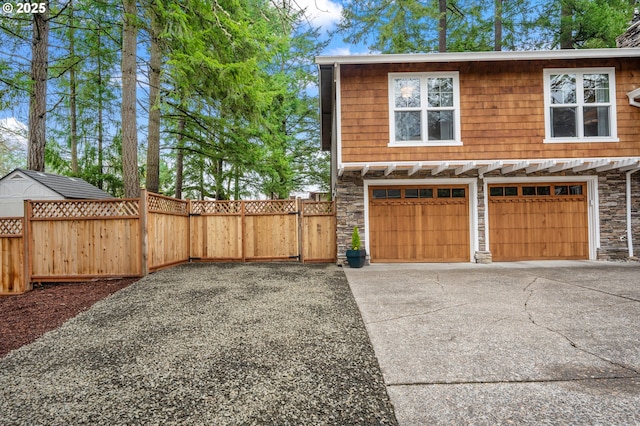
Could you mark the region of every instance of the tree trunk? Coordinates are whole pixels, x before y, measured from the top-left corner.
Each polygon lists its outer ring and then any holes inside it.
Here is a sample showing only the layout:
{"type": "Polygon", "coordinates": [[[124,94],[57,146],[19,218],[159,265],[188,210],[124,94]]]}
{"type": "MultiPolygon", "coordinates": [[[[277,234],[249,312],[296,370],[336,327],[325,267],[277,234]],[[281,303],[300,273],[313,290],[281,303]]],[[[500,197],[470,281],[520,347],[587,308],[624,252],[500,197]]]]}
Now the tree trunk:
{"type": "Polygon", "coordinates": [[[45,1],[46,13],[33,15],[32,55],[31,64],[31,80],[33,85],[30,96],[29,115],[29,138],[27,165],[28,170],[45,171],[46,121],[48,62],[48,49],[49,27],[48,16],[49,2],[45,1]]]}
{"type": "MultiPolygon", "coordinates": [[[[79,176],[78,157],[78,143],[77,122],[76,99],[76,63],[72,63],[69,70],[69,109],[70,131],[71,165],[72,174],[75,176],[79,176]]],[[[74,27],[75,27],[73,12],[73,0],[70,0],[69,5],[69,55],[71,61],[75,61],[75,47],[74,43],[75,33],[74,27]]]]}
{"type": "MultiPolygon", "coordinates": [[[[104,185],[103,150],[104,127],[103,110],[103,92],[101,88],[103,83],[102,70],[102,60],[100,55],[97,56],[97,83],[99,88],[98,103],[97,107],[98,109],[98,124],[97,122],[98,130],[97,151],[98,159],[98,187],[102,190],[104,185]]],[[[101,45],[101,27],[99,22],[98,27],[98,38],[97,36],[98,47],[97,51],[100,52],[102,48],[101,45]]]]}
{"type": "Polygon", "coordinates": [[[184,158],[184,132],[186,125],[184,117],[181,117],[178,126],[178,135],[177,148],[176,171],[176,181],[175,198],[182,199],[183,180],[184,158]]]}
{"type": "Polygon", "coordinates": [[[151,27],[150,32],[150,42],[149,87],[149,105],[147,153],[146,187],[149,192],[159,193],[159,156],[160,134],[160,75],[162,63],[161,52],[158,36],[160,32],[159,23],[154,11],[150,10],[151,27]]]}
{"type": "Polygon", "coordinates": [[[560,33],[560,45],[561,49],[573,49],[573,44],[572,25],[573,11],[568,0],[561,0],[561,10],[560,33]]]}
{"type": "Polygon", "coordinates": [[[446,38],[447,24],[447,0],[439,0],[439,25],[438,29],[439,37],[439,52],[446,52],[447,50],[446,38]]]}
{"type": "Polygon", "coordinates": [[[495,0],[495,21],[494,26],[495,30],[494,51],[502,51],[502,31],[503,29],[502,24],[503,4],[503,0],[495,0]]]}
{"type": "Polygon", "coordinates": [[[137,13],[136,0],[123,0],[124,14],[122,60],[122,153],[123,175],[125,198],[135,198],[139,196],[140,183],[139,179],[137,151],[138,147],[137,134],[136,105],[136,47],[137,38],[136,17],[137,13]]]}

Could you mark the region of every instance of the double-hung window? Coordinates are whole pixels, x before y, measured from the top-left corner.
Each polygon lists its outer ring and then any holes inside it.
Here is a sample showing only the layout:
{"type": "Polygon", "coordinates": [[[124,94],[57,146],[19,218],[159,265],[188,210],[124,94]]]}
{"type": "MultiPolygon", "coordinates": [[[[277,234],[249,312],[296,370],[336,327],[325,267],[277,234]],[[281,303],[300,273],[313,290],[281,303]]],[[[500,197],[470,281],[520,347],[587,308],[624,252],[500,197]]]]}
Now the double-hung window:
{"type": "Polygon", "coordinates": [[[594,69],[544,69],[546,142],[617,142],[615,83],[615,68],[596,68],[594,69]]]}
{"type": "Polygon", "coordinates": [[[390,146],[403,146],[462,145],[460,137],[460,109],[459,78],[457,72],[440,72],[436,73],[389,73],[390,146]]]}

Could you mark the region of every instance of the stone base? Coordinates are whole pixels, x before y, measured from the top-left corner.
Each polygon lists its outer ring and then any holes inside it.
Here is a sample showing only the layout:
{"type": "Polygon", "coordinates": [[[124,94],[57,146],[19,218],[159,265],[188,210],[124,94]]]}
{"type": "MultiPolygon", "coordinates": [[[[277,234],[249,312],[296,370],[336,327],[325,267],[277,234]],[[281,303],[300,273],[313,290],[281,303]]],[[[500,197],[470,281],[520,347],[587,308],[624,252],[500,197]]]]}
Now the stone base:
{"type": "Polygon", "coordinates": [[[608,248],[607,249],[599,248],[597,251],[597,259],[600,260],[614,261],[629,260],[629,253],[628,249],[608,248]]]}
{"type": "Polygon", "coordinates": [[[492,262],[492,255],[490,251],[476,251],[475,254],[475,259],[476,263],[483,264],[491,264],[492,262]]]}

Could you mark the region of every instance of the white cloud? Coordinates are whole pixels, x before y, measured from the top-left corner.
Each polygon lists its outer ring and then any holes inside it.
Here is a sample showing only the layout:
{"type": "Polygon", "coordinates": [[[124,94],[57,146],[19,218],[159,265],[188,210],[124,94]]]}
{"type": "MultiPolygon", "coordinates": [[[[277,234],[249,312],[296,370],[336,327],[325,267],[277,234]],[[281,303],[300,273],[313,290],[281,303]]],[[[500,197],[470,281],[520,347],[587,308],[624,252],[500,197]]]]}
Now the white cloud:
{"type": "Polygon", "coordinates": [[[339,4],[330,0],[296,0],[293,4],[298,6],[301,10],[305,10],[307,18],[311,21],[314,26],[318,26],[324,28],[328,28],[338,23],[341,17],[342,11],[342,5],[339,4]]]}
{"type": "Polygon", "coordinates": [[[361,46],[354,46],[345,45],[329,49],[325,52],[323,52],[323,55],[330,56],[338,56],[359,55],[367,55],[375,53],[361,46]],[[355,48],[357,50],[351,50],[355,48]]]}
{"type": "Polygon", "coordinates": [[[22,149],[26,149],[28,145],[28,129],[27,125],[21,122],[14,117],[9,117],[7,118],[0,119],[0,139],[7,143],[11,148],[20,150],[22,149]]]}

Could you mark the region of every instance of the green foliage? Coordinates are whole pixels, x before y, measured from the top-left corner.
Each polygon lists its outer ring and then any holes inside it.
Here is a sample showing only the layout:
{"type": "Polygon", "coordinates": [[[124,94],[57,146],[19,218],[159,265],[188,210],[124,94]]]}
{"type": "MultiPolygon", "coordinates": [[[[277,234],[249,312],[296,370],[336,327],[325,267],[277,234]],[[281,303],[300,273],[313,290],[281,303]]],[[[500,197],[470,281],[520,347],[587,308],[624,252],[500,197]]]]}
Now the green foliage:
{"type": "MultiPolygon", "coordinates": [[[[637,4],[636,0],[556,0],[545,2],[526,0],[502,0],[502,49],[513,50],[549,49],[559,47],[562,5],[568,6],[572,13],[565,24],[570,25],[574,48],[584,48],[615,47],[615,38],[624,32],[630,21],[637,4]]],[[[438,1],[418,2],[410,0],[355,0],[344,4],[343,16],[338,29],[344,36],[345,41],[353,43],[366,43],[371,50],[383,53],[411,53],[436,51],[438,47],[438,1]]],[[[494,21],[497,8],[495,0],[447,0],[447,51],[488,51],[494,48],[494,21]]]]}
{"type": "Polygon", "coordinates": [[[358,227],[357,226],[353,228],[351,243],[352,250],[360,250],[361,246],[361,244],[358,227]]]}

